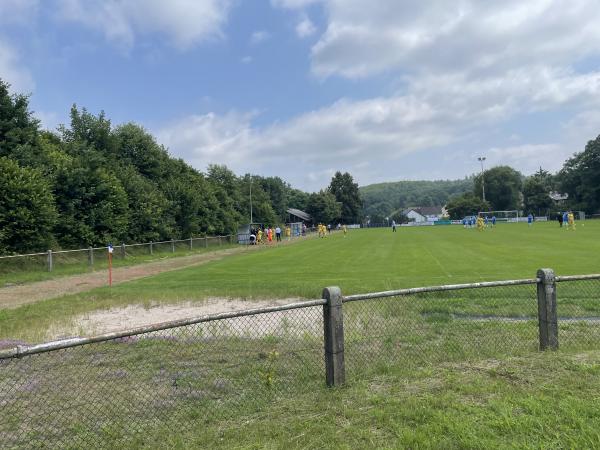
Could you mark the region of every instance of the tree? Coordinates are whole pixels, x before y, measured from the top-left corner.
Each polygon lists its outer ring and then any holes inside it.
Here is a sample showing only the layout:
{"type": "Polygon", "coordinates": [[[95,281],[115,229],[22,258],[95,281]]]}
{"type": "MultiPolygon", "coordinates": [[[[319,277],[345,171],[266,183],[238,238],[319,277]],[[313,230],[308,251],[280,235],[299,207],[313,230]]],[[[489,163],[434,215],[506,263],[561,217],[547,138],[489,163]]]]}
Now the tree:
{"type": "MultiPolygon", "coordinates": [[[[523,176],[517,171],[508,166],[498,166],[484,172],[485,192],[486,201],[491,205],[491,209],[498,210],[511,210],[520,209],[521,203],[521,194],[522,180],[523,176]]],[[[480,198],[482,197],[482,181],[481,176],[475,178],[474,195],[480,198]]]]}
{"type": "Polygon", "coordinates": [[[587,143],[583,152],[577,153],[571,158],[566,161],[562,169],[557,176],[559,180],[561,192],[569,193],[569,204],[572,209],[583,210],[589,213],[594,213],[600,210],[600,135],[587,143]]]}
{"type": "Polygon", "coordinates": [[[326,190],[321,190],[320,192],[311,194],[310,195],[307,211],[312,217],[314,223],[330,224],[341,215],[341,208],[334,195],[330,192],[326,190]]]}
{"type": "Polygon", "coordinates": [[[354,183],[353,178],[348,172],[342,173],[338,171],[334,175],[328,188],[328,191],[333,194],[341,206],[340,216],[335,218],[343,223],[350,224],[355,223],[359,223],[361,218],[362,202],[357,183],[354,183]]]}
{"type": "Polygon", "coordinates": [[[53,241],[52,230],[57,218],[53,197],[49,187],[39,172],[33,169],[20,167],[17,162],[5,157],[0,157],[0,221],[0,251],[23,252],[33,250],[47,250],[53,241]]]}
{"type": "Polygon", "coordinates": [[[539,216],[540,215],[547,214],[548,210],[553,206],[553,202],[548,193],[553,190],[553,178],[550,173],[540,168],[540,170],[525,180],[523,188],[524,209],[526,214],[531,213],[539,216]]]}
{"type": "Polygon", "coordinates": [[[21,165],[34,166],[39,152],[38,137],[39,121],[33,117],[32,113],[28,110],[28,97],[24,95],[11,95],[9,91],[9,85],[0,79],[0,156],[7,156],[20,162],[21,165]]]}
{"type": "Polygon", "coordinates": [[[490,209],[490,206],[488,202],[484,202],[481,198],[476,196],[472,193],[465,193],[461,195],[453,197],[447,204],[446,207],[451,219],[455,220],[459,220],[467,216],[475,215],[481,211],[486,211],[490,209]]]}

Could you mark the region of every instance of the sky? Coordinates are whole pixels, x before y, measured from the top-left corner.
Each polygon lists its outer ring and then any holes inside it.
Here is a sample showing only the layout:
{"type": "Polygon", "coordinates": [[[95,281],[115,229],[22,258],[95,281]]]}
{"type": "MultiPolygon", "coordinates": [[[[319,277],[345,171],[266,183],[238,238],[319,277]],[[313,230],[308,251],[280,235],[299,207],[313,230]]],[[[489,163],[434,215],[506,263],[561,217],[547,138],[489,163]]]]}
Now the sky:
{"type": "Polygon", "coordinates": [[[144,126],[172,154],[204,172],[209,164],[225,164],[235,172],[280,177],[295,187],[312,192],[326,187],[335,171],[349,171],[360,185],[410,179],[458,179],[482,170],[477,158],[485,155],[485,168],[507,164],[528,175],[541,168],[554,172],[600,133],[600,11],[596,0],[453,0],[135,0],[0,0],[0,78],[10,83],[13,92],[30,94],[30,105],[44,128],[52,130],[67,120],[72,103],[95,114],[103,110],[114,125],[132,121],[144,126]]]}

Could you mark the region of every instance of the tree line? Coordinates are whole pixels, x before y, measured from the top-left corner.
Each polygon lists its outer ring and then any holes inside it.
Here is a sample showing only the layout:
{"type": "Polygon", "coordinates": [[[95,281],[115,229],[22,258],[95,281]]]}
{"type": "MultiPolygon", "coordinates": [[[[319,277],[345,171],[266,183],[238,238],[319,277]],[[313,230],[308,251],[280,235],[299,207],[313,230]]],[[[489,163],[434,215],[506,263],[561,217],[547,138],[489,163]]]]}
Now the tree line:
{"type": "Polygon", "coordinates": [[[8,84],[0,80],[0,225],[0,254],[43,250],[56,247],[67,248],[123,242],[141,242],[235,233],[239,225],[250,222],[250,188],[254,222],[272,226],[287,222],[287,208],[297,208],[308,212],[316,223],[355,223],[360,221],[361,205],[357,186],[350,174],[337,172],[327,188],[315,193],[308,193],[294,188],[279,177],[266,177],[250,174],[239,176],[223,165],[210,165],[205,173],[196,170],[181,159],[175,158],[142,126],[132,123],[113,126],[103,112],[96,115],[74,105],[70,112],[70,123],[59,127],[53,132],[43,130],[29,108],[29,100],[26,95],[10,93],[8,84]]]}

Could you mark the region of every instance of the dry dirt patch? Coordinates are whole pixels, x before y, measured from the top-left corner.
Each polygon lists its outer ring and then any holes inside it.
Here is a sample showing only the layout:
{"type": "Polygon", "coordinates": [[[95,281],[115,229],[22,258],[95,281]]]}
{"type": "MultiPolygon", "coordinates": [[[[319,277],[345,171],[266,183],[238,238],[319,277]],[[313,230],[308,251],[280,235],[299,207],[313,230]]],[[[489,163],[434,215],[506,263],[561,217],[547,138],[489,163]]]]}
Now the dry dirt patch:
{"type": "MultiPolygon", "coordinates": [[[[47,338],[52,340],[80,336],[89,336],[125,330],[176,320],[193,318],[211,314],[288,304],[303,301],[298,298],[271,300],[251,300],[213,298],[200,302],[187,302],[175,304],[154,304],[149,307],[142,305],[133,305],[105,310],[100,310],[76,316],[67,324],[57,324],[48,330],[47,338]]],[[[322,332],[322,319],[319,314],[307,313],[305,308],[229,319],[212,322],[211,328],[214,335],[254,338],[267,336],[299,335],[306,333],[319,336],[322,332]]],[[[160,334],[168,334],[170,330],[165,330],[160,334]]]]}

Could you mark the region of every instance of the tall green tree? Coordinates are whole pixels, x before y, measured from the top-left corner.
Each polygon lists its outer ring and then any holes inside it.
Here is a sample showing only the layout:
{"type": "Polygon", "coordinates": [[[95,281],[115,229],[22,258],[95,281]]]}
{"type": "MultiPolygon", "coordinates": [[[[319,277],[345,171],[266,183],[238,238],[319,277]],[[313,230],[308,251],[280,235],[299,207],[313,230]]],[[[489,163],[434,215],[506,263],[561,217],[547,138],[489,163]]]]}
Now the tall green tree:
{"type": "MultiPolygon", "coordinates": [[[[488,170],[483,173],[483,179],[485,186],[485,196],[486,200],[494,210],[511,210],[520,209],[521,205],[521,197],[522,181],[523,177],[521,173],[508,166],[497,166],[488,170]]],[[[474,188],[474,195],[481,198],[482,196],[482,177],[480,176],[475,179],[474,188]]]]}
{"type": "Polygon", "coordinates": [[[337,171],[333,177],[327,190],[333,194],[341,206],[341,210],[340,215],[335,218],[344,223],[349,224],[356,223],[360,223],[362,207],[362,202],[357,183],[354,183],[353,177],[347,172],[343,173],[337,171]]]}
{"type": "Polygon", "coordinates": [[[600,211],[600,135],[587,143],[583,152],[577,153],[571,158],[566,161],[562,169],[557,176],[560,186],[561,192],[569,193],[569,203],[572,209],[583,210],[589,213],[595,213],[600,211]]]}
{"type": "Polygon", "coordinates": [[[322,190],[317,193],[310,194],[310,196],[307,211],[312,217],[314,223],[332,224],[341,214],[341,207],[333,194],[327,190],[322,190]]]}
{"type": "Polygon", "coordinates": [[[472,193],[468,192],[454,197],[447,203],[446,208],[452,220],[460,220],[466,216],[476,215],[479,211],[487,211],[491,209],[490,204],[486,201],[484,202],[480,197],[476,196],[472,193]]]}
{"type": "Polygon", "coordinates": [[[554,180],[550,173],[541,169],[532,176],[526,178],[523,187],[523,197],[525,214],[531,213],[537,215],[546,215],[553,206],[553,202],[548,193],[553,190],[554,180]]]}
{"type": "Polygon", "coordinates": [[[54,200],[48,184],[37,170],[29,168],[20,167],[17,162],[5,157],[0,157],[0,220],[0,252],[18,252],[47,250],[54,240],[52,232],[57,216],[54,204],[54,200]]]}

